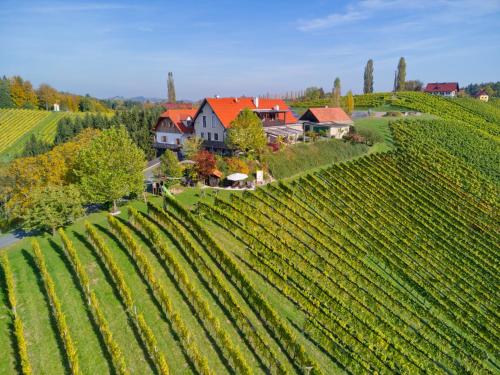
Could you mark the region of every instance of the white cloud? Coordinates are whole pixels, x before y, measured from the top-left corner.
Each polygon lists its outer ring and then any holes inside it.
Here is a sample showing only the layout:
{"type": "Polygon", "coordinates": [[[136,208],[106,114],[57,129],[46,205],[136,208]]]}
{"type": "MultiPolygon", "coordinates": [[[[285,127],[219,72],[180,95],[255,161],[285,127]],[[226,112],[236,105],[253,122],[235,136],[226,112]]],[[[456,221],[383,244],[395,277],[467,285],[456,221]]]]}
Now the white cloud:
{"type": "Polygon", "coordinates": [[[469,0],[362,0],[348,6],[344,12],[340,12],[332,13],[323,17],[314,18],[309,20],[299,20],[297,28],[303,32],[332,28],[336,26],[352,23],[362,20],[376,17],[380,12],[389,12],[393,11],[404,12],[409,16],[417,16],[419,11],[425,11],[424,19],[433,20],[437,18],[442,22],[453,23],[459,23],[465,20],[469,21],[475,18],[498,12],[500,9],[500,0],[485,0],[481,1],[469,0]]]}

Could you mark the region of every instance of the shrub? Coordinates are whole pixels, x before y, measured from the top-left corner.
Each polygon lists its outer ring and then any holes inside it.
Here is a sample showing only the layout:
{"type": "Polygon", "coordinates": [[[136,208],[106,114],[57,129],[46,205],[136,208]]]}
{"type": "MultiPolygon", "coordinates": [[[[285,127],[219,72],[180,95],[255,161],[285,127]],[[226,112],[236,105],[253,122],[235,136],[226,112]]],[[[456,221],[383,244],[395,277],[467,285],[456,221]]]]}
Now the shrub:
{"type": "Polygon", "coordinates": [[[372,128],[363,128],[358,130],[358,134],[362,136],[367,144],[372,145],[375,143],[383,142],[384,138],[382,134],[376,129],[372,128]]]}
{"type": "Polygon", "coordinates": [[[248,175],[250,171],[249,167],[245,162],[244,160],[236,158],[228,158],[226,162],[227,162],[228,171],[231,173],[235,173],[236,172],[246,174],[248,175]]]}

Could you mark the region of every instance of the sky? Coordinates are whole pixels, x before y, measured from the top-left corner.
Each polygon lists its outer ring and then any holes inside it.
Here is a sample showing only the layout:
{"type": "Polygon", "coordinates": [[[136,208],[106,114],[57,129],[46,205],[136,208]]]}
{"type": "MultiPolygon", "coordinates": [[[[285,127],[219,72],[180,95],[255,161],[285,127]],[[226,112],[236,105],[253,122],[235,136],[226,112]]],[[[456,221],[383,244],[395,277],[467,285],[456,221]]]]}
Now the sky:
{"type": "Polygon", "coordinates": [[[362,91],[364,66],[370,57],[374,62],[374,91],[387,91],[392,89],[394,73],[400,56],[404,56],[407,63],[407,79],[418,79],[427,82],[457,81],[461,84],[500,80],[500,0],[361,0],[357,1],[297,0],[253,0],[111,1],[46,1],[0,0],[0,75],[19,75],[35,84],[48,83],[59,90],[105,98],[116,96],[166,97],[166,78],[169,71],[173,71],[178,99],[196,99],[216,95],[224,96],[278,94],[318,86],[329,92],[336,76],[341,78],[343,93],[350,89],[356,94],[362,91]]]}

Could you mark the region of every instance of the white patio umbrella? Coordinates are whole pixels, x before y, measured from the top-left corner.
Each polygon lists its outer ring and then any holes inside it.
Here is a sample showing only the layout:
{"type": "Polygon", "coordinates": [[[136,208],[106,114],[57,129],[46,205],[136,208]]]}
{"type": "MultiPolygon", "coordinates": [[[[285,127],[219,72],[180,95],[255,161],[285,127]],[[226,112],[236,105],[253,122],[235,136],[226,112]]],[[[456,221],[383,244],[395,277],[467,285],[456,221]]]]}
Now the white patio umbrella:
{"type": "Polygon", "coordinates": [[[240,181],[244,180],[248,178],[248,175],[241,173],[234,173],[226,177],[230,181],[240,181]]]}

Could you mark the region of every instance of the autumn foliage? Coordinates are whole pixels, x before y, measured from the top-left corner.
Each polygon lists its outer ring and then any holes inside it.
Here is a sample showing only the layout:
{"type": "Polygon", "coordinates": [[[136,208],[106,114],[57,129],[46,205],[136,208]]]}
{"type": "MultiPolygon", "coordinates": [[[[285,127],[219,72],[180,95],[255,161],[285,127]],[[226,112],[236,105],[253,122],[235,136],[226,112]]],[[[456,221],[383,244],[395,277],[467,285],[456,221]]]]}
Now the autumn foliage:
{"type": "Polygon", "coordinates": [[[199,152],[195,155],[194,160],[196,163],[196,170],[198,174],[201,178],[205,178],[209,176],[216,167],[216,161],[215,156],[211,153],[205,150],[199,152]]]}

